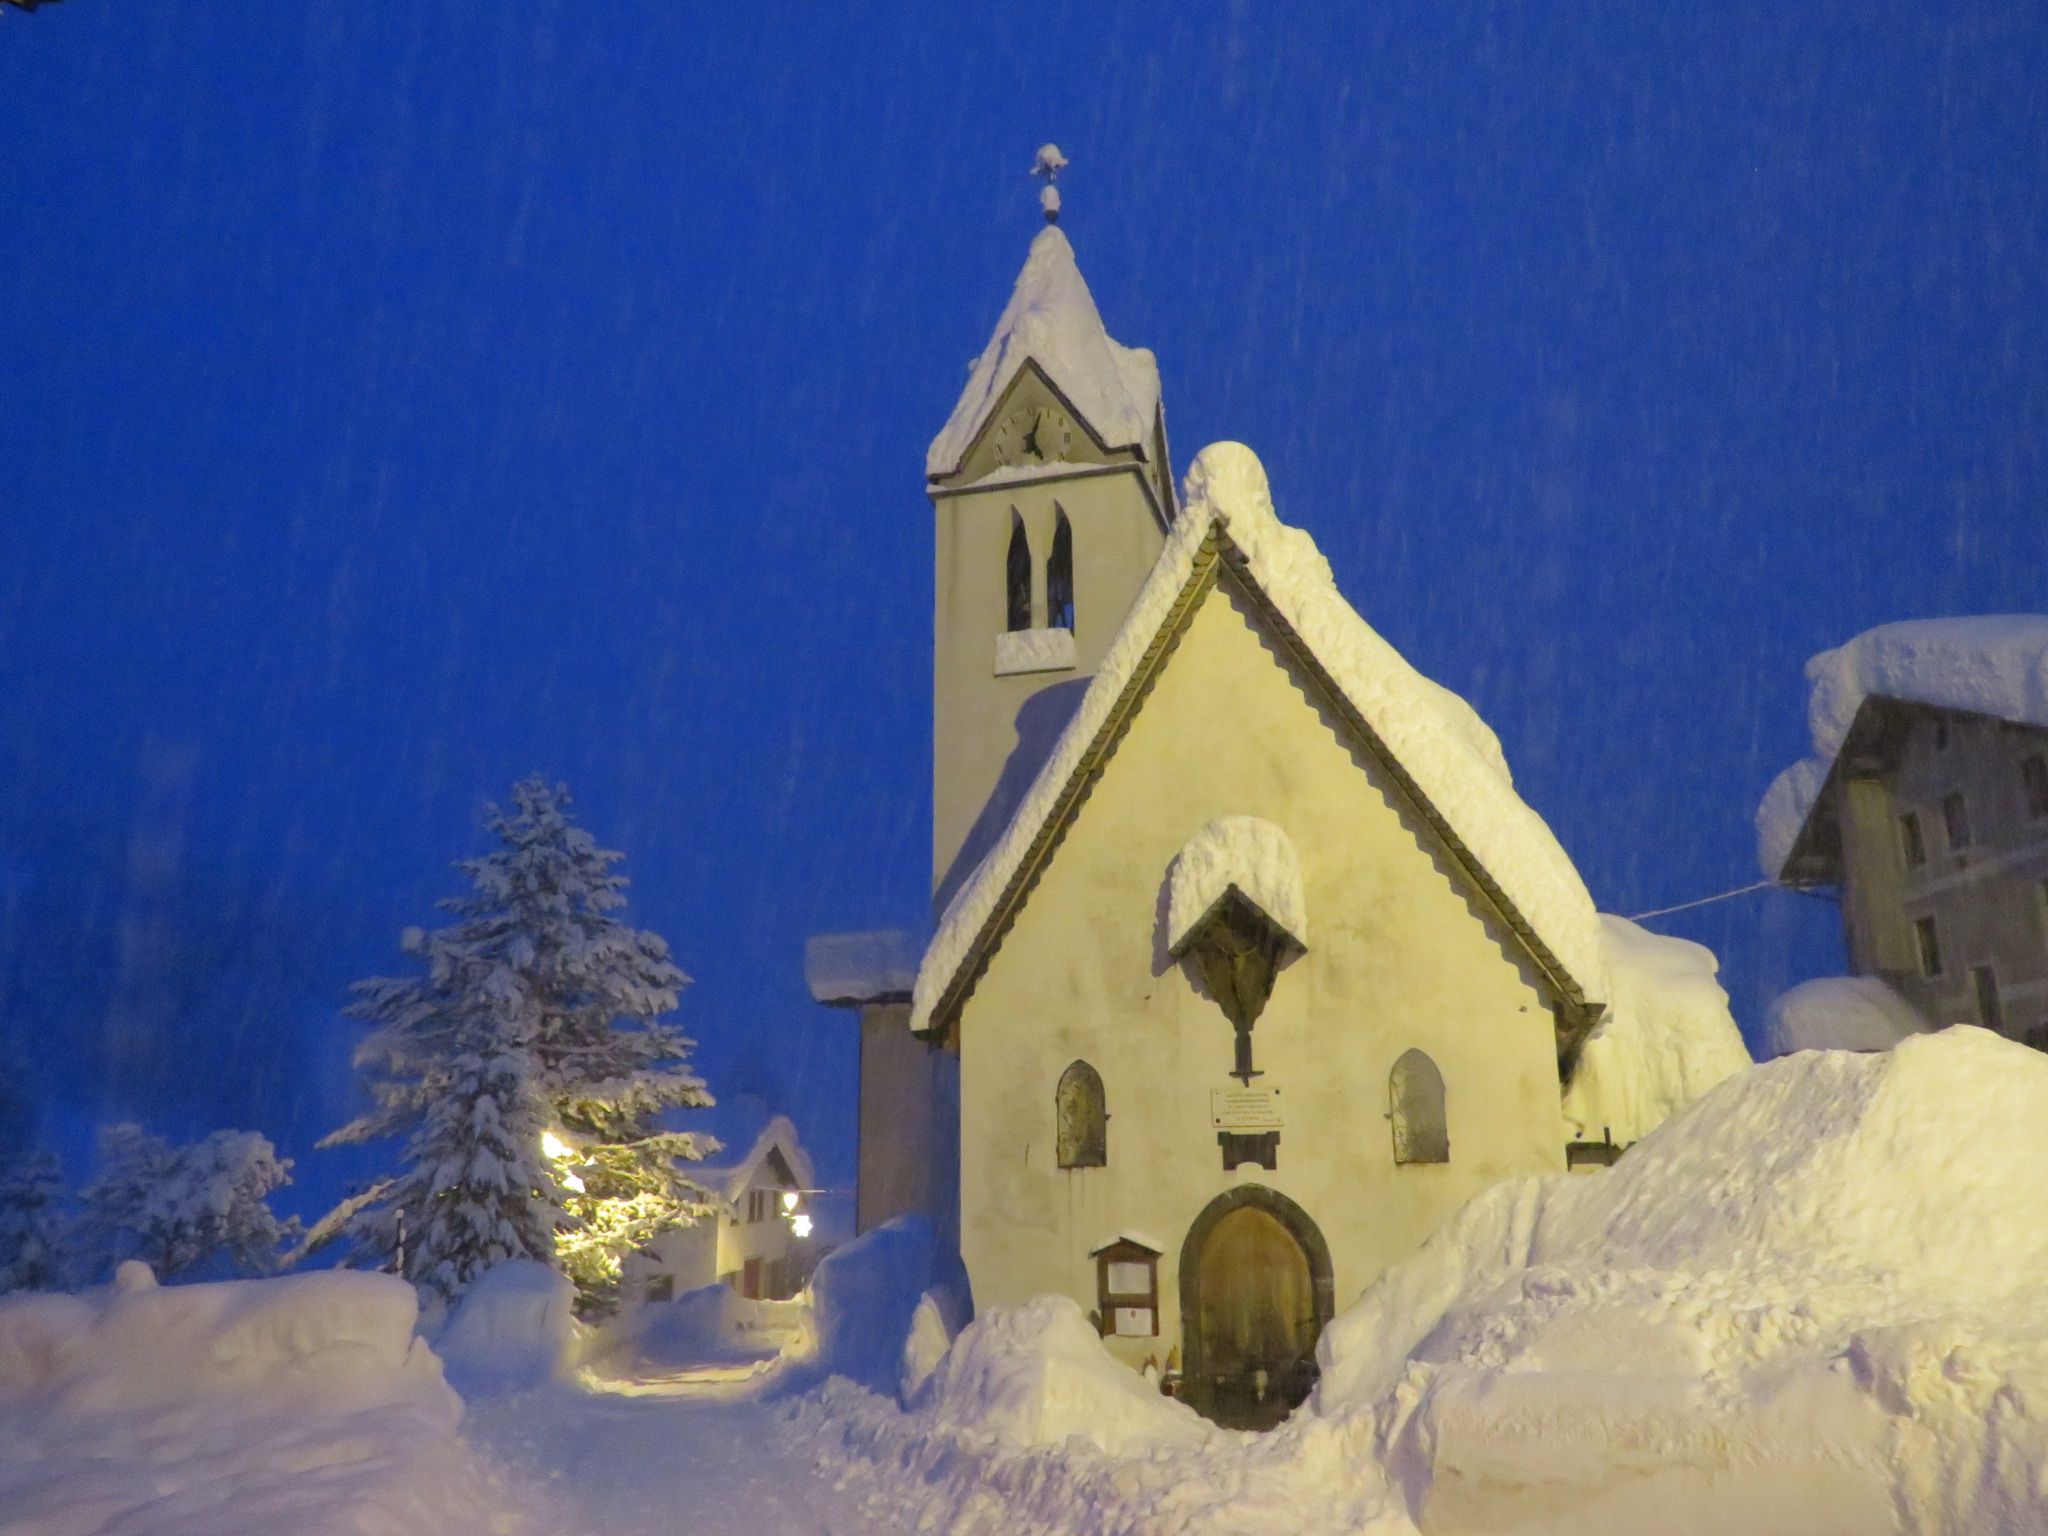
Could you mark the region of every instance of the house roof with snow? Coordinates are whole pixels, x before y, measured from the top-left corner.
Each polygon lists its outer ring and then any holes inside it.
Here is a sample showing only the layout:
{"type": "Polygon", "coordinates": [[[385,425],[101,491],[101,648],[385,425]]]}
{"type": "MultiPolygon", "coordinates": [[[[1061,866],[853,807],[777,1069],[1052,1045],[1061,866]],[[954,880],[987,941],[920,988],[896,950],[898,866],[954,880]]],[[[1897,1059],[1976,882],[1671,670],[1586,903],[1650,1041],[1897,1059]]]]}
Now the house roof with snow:
{"type": "Polygon", "coordinates": [[[1952,711],[2048,729],[2048,615],[1992,615],[1898,622],[1879,626],[1811,659],[1805,668],[1811,687],[1808,712],[1813,754],[1780,773],[1767,790],[1756,816],[1760,865],[1767,878],[1795,885],[1829,884],[1839,878],[1840,853],[1834,817],[1827,813],[1842,777],[1858,764],[1885,759],[1902,731],[1930,709],[1952,711]]]}
{"type": "Polygon", "coordinates": [[[950,902],[918,972],[911,1028],[942,1036],[956,1024],[962,1007],[1205,598],[1222,582],[1241,594],[1358,748],[1382,765],[1413,813],[1432,831],[1468,889],[1539,974],[1559,1008],[1560,1049],[1574,1049],[1599,1016],[1606,980],[1597,911],[1572,862],[1541,818],[1516,794],[1496,737],[1462,699],[1417,673],[1344,599],[1311,536],[1278,521],[1259,460],[1243,445],[1222,442],[1205,449],[1189,472],[1183,509],[1163,551],[1071,720],[1004,833],[950,902]]]}
{"type": "Polygon", "coordinates": [[[1109,337],[1065,234],[1049,226],[1035,237],[1010,299],[949,418],[927,453],[927,476],[937,481],[958,473],[978,438],[1022,372],[1032,366],[1073,408],[1078,421],[1109,451],[1127,450],[1146,458],[1159,420],[1161,390],[1157,363],[1149,349],[1124,347],[1109,337]]]}
{"type": "Polygon", "coordinates": [[[785,1115],[776,1115],[765,1124],[747,1154],[736,1163],[684,1170],[687,1175],[729,1202],[737,1202],[766,1169],[773,1182],[785,1188],[808,1190],[817,1187],[813,1163],[799,1141],[793,1122],[785,1115]]]}

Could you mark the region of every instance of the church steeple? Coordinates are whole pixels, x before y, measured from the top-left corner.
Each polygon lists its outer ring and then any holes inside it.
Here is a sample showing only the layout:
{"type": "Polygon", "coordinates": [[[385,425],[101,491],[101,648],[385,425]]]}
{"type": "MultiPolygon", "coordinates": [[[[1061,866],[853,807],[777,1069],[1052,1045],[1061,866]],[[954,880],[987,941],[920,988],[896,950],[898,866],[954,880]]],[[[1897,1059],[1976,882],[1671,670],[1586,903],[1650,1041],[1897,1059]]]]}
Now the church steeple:
{"type": "Polygon", "coordinates": [[[934,682],[934,900],[938,909],[994,842],[1069,715],[1155,559],[1175,510],[1157,366],[1150,350],[1123,347],[1108,335],[1065,233],[1051,223],[1036,236],[1010,299],[947,422],[929,448],[926,471],[937,523],[934,682]]]}

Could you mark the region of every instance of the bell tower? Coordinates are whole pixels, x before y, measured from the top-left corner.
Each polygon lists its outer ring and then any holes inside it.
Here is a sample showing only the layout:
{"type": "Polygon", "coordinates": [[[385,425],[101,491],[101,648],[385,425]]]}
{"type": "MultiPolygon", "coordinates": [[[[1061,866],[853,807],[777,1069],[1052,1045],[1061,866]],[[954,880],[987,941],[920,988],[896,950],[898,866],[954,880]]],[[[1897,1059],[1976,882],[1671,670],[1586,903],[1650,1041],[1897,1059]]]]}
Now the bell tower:
{"type": "MultiPolygon", "coordinates": [[[[1151,351],[1123,347],[1108,336],[1058,219],[1058,193],[1048,184],[1043,200],[1048,224],[1034,239],[1012,296],[946,425],[929,448],[926,476],[937,522],[934,636],[933,879],[935,916],[1003,831],[1078,702],[1158,554],[1176,511],[1157,367],[1151,351]]],[[[1040,151],[1040,174],[1050,177],[1065,163],[1051,145],[1040,151]]]]}

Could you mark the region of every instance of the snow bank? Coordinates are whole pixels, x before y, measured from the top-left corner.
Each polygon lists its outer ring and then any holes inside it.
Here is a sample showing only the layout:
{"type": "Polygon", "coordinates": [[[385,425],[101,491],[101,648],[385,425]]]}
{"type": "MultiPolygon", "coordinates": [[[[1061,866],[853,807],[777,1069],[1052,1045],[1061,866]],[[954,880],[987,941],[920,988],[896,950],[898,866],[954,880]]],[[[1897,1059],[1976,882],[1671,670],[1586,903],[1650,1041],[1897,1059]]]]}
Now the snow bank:
{"type": "Polygon", "coordinates": [[[1653,933],[1624,918],[1602,913],[1600,935],[1609,981],[1607,1018],[1584,1045],[1563,1106],[1576,1135],[1598,1141],[1606,1131],[1622,1146],[1637,1140],[1718,1083],[1752,1063],[1717,979],[1718,961],[1711,950],[1690,941],[1653,933]]]}
{"type": "Polygon", "coordinates": [[[811,1282],[816,1354],[783,1376],[786,1386],[807,1387],[829,1375],[841,1376],[874,1392],[895,1394],[904,1382],[906,1351],[921,1304],[929,1298],[940,1311],[949,1337],[964,1326],[971,1313],[966,1274],[957,1257],[942,1252],[927,1218],[906,1214],[876,1227],[820,1260],[811,1282]]]}
{"type": "Polygon", "coordinates": [[[1605,1000],[1605,960],[1596,908],[1574,866],[1543,820],[1515,793],[1496,739],[1465,702],[1415,671],[1345,600],[1310,534],[1281,524],[1273,509],[1263,468],[1250,449],[1227,441],[1202,450],[1186,479],[1183,511],[1084,697],[1006,830],[948,905],[918,973],[910,1027],[922,1030],[996,908],[1003,891],[1190,577],[1196,555],[1212,526],[1221,523],[1246,558],[1251,575],[1466,846],[1489,872],[1547,948],[1593,1000],[1605,1000]]]}
{"type": "Polygon", "coordinates": [[[372,1531],[397,1536],[500,1536],[529,1529],[530,1498],[466,1449],[455,1433],[462,1409],[433,1355],[412,1336],[418,1307],[411,1287],[392,1277],[343,1270],[266,1280],[158,1287],[144,1266],[130,1262],[110,1287],[76,1296],[32,1295],[0,1299],[0,1502],[8,1530],[70,1536],[340,1536],[372,1531]]]}
{"type": "Polygon", "coordinates": [[[1296,852],[1284,831],[1273,823],[1252,816],[1228,816],[1209,821],[1182,849],[1173,864],[1169,885],[1168,944],[1174,950],[1232,885],[1303,946],[1308,940],[1305,900],[1296,852]]]}
{"type": "Polygon", "coordinates": [[[567,1277],[536,1260],[519,1258],[500,1261],[480,1277],[463,1296],[457,1309],[433,1343],[452,1384],[467,1397],[528,1390],[557,1378],[566,1368],[577,1338],[573,1309],[574,1287],[567,1277]]]}
{"type": "Polygon", "coordinates": [[[790,1451],[819,1466],[876,1529],[945,1531],[950,1536],[1039,1536],[1166,1531],[1197,1533],[1288,1532],[1292,1536],[1416,1536],[1375,1467],[1350,1459],[1328,1432],[1261,1437],[1213,1427],[1111,1357],[1073,1300],[1046,1296],[1020,1307],[990,1312],[961,1334],[910,1410],[839,1379],[786,1406],[782,1433],[790,1451]]]}
{"type": "Polygon", "coordinates": [[[1115,1456],[1157,1449],[1205,1444],[1211,1429],[1194,1411],[1171,1399],[1108,1353],[1098,1332],[1069,1296],[1042,1296],[1020,1307],[997,1309],[966,1328],[940,1362],[914,1404],[932,1429],[978,1431],[1019,1447],[1063,1444],[1074,1435],[1115,1456]]]}
{"type": "Polygon", "coordinates": [[[1054,226],[1039,232],[989,344],[971,368],[969,381],[946,424],[928,450],[927,475],[935,477],[955,473],[1006,388],[1027,359],[1034,359],[1111,449],[1145,447],[1159,406],[1160,384],[1156,361],[1150,350],[1123,347],[1108,336],[1066,236],[1054,226]]]}
{"type": "Polygon", "coordinates": [[[1776,880],[1864,698],[1879,695],[1979,713],[2048,728],[2048,615],[2002,615],[1906,621],[1879,626],[1809,660],[1804,671],[1812,686],[1808,712],[1813,754],[1780,774],[1767,791],[1757,815],[1760,863],[1767,878],[1776,880]]]}
{"type": "Polygon", "coordinates": [[[1138,1418],[1115,1432],[1121,1399],[1080,1397],[1066,1417],[1048,1415],[1031,1373],[1081,1347],[1045,1303],[963,1336],[912,1413],[839,1384],[796,1405],[785,1430],[873,1511],[909,1528],[1040,1533],[1098,1531],[1480,1532],[1527,1536],[1618,1530],[1641,1536],[1821,1536],[1903,1531],[1941,1536],[2048,1529],[2048,1181],[2048,1058],[1977,1028],[1911,1036],[1886,1053],[1804,1052],[1735,1074],[1652,1133],[1603,1175],[1512,1181],[1478,1196],[1414,1259],[1388,1272],[1324,1332],[1316,1394],[1285,1426],[1263,1437],[1138,1418]]]}
{"type": "Polygon", "coordinates": [[[1506,1184],[1483,1195],[1415,1261],[1390,1273],[1325,1333],[1316,1413],[1345,1422],[1373,1421],[1378,1456],[1435,1523],[1492,1530],[1664,1529],[1683,1508],[1688,1532],[1893,1531],[2034,1531],[2048,1520],[2048,1188],[2035,1172],[2048,1155],[2048,1058],[1974,1027],[1908,1038],[1888,1053],[1805,1052],[1751,1070],[1722,1085],[1639,1144],[1606,1176],[1506,1184]]]}
{"type": "Polygon", "coordinates": [[[1822,977],[1797,985],[1776,998],[1768,1011],[1764,1032],[1768,1056],[1805,1050],[1883,1051],[1927,1027],[1915,1008],[1878,977],[1822,977]]]}

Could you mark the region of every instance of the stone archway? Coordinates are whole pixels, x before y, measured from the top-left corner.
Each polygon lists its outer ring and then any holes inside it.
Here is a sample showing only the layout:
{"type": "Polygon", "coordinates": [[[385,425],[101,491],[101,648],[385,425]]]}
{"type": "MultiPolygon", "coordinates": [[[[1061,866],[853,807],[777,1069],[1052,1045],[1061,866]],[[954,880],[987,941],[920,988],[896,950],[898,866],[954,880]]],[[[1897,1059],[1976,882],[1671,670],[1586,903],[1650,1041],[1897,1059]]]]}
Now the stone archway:
{"type": "Polygon", "coordinates": [[[1182,1398],[1210,1419],[1232,1428],[1265,1429],[1277,1424],[1306,1397],[1316,1378],[1315,1344],[1334,1311],[1334,1282],[1327,1245],[1313,1220],[1291,1199],[1263,1186],[1247,1183],[1213,1200],[1192,1223],[1182,1248],[1179,1271],[1183,1344],[1182,1398]]]}

